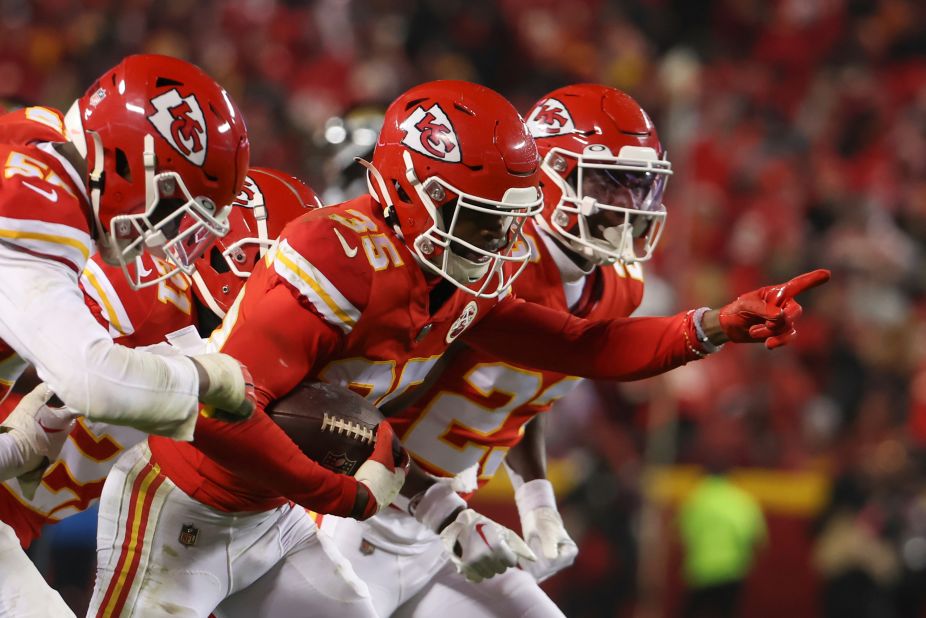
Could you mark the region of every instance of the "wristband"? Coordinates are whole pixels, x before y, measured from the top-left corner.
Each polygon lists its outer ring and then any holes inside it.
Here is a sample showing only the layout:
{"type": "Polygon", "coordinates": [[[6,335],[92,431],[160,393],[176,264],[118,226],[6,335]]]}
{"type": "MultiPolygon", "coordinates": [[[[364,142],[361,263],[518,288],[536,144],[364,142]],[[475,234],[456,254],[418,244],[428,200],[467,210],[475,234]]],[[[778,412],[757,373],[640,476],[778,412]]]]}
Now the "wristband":
{"type": "Polygon", "coordinates": [[[702,307],[696,310],[695,310],[692,318],[694,323],[697,340],[704,352],[708,354],[715,353],[723,348],[723,344],[717,345],[712,343],[703,330],[702,325],[702,320],[705,313],[711,309],[708,307],[702,307]]]}
{"type": "Polygon", "coordinates": [[[522,517],[528,513],[542,507],[546,507],[556,509],[556,501],[551,482],[545,479],[536,479],[525,483],[516,490],[515,495],[515,500],[519,513],[522,517]]]}
{"type": "Polygon", "coordinates": [[[438,482],[414,497],[409,502],[409,513],[425,526],[433,531],[438,532],[445,523],[448,518],[456,512],[467,507],[465,500],[454,491],[449,482],[438,482]]]}

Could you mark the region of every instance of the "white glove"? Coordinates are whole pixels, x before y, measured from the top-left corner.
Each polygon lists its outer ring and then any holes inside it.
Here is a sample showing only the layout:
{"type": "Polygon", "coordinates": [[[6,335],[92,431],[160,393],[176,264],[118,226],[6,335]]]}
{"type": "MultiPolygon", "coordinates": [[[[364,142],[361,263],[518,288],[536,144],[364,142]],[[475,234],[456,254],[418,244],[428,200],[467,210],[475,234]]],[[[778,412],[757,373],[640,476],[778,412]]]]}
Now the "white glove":
{"type": "Polygon", "coordinates": [[[54,395],[43,382],[25,396],[2,424],[3,430],[8,433],[17,446],[20,457],[19,465],[2,471],[3,478],[17,477],[26,498],[31,499],[41,481],[42,475],[52,460],[57,457],[73,426],[76,416],[66,408],[51,408],[45,404],[54,395]]]}
{"type": "Polygon", "coordinates": [[[525,483],[516,489],[515,498],[521,521],[522,533],[530,548],[536,553],[537,559],[531,562],[520,561],[519,566],[534,576],[539,584],[559,571],[572,565],[578,553],[577,545],[570,537],[564,526],[560,515],[557,509],[552,486],[546,479],[537,479],[525,483]]]}
{"type": "Polygon", "coordinates": [[[451,560],[459,572],[471,581],[478,582],[504,572],[507,568],[515,566],[520,558],[529,561],[535,558],[532,551],[516,533],[468,508],[464,499],[454,491],[452,479],[444,479],[436,483],[410,501],[409,512],[421,523],[439,535],[451,560]]]}
{"type": "Polygon", "coordinates": [[[489,578],[521,563],[533,561],[536,557],[528,545],[513,531],[487,518],[471,509],[467,508],[459,513],[453,522],[444,528],[440,533],[443,544],[458,572],[464,575],[469,581],[478,582],[489,578]]]}
{"type": "Polygon", "coordinates": [[[199,399],[205,406],[202,414],[228,421],[239,421],[249,418],[255,407],[255,395],[252,377],[244,365],[229,355],[221,353],[211,353],[191,357],[194,363],[206,374],[208,382],[206,393],[200,395],[199,399]]]}
{"type": "Polygon", "coordinates": [[[388,506],[395,500],[404,484],[410,463],[408,455],[395,436],[391,424],[387,421],[381,421],[377,427],[374,450],[354,475],[355,479],[366,486],[371,496],[371,501],[366,504],[363,512],[353,514],[356,519],[365,519],[377,513],[388,506]]]}

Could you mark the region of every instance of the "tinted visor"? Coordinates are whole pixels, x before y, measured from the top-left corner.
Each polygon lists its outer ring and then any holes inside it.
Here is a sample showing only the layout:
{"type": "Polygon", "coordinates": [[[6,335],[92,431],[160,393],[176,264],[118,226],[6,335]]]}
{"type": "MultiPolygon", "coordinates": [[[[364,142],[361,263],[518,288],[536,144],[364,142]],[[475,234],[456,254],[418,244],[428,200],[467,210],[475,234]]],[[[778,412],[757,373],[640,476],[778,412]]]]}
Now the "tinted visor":
{"type": "Polygon", "coordinates": [[[582,180],[581,197],[592,197],[598,203],[632,210],[651,211],[657,210],[662,201],[662,196],[668,175],[645,171],[632,171],[603,168],[583,168],[581,172],[582,180]]]}

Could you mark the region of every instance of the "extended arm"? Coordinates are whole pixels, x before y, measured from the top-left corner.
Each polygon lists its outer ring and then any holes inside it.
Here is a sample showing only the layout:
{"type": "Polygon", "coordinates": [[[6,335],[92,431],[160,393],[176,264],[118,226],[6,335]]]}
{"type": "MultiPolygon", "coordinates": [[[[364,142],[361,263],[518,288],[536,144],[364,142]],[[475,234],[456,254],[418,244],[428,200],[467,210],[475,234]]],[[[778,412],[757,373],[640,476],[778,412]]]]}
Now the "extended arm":
{"type": "Polygon", "coordinates": [[[467,344],[493,356],[528,366],[596,379],[640,379],[661,373],[703,356],[705,352],[697,346],[696,331],[690,312],[663,318],[628,318],[594,321],[586,320],[536,304],[516,299],[500,303],[490,314],[464,335],[467,344]]]}
{"type": "Polygon", "coordinates": [[[499,304],[479,323],[464,335],[466,342],[476,348],[495,356],[529,366],[596,379],[634,380],[659,374],[701,357],[728,341],[739,343],[764,343],[770,349],[785,345],[797,335],[795,325],[803,310],[793,296],[829,281],[830,271],[817,270],[800,275],[783,284],[764,287],[742,295],[721,309],[691,311],[664,318],[618,318],[609,320],[589,321],[534,304],[512,299],[499,304]]]}
{"type": "Polygon", "coordinates": [[[39,376],[70,409],[96,420],[129,425],[181,439],[191,439],[200,384],[194,363],[184,356],[164,357],[133,350],[114,344],[108,333],[99,325],[85,305],[75,274],[69,267],[0,244],[0,337],[19,354],[35,366],[39,376]]]}

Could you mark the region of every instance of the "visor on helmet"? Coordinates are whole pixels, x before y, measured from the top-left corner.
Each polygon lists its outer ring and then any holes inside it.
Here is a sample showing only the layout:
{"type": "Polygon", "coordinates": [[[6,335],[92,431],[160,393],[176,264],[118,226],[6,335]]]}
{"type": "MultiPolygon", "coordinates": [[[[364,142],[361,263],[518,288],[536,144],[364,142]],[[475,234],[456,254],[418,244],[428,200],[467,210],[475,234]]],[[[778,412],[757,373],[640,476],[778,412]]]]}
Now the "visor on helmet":
{"type": "Polygon", "coordinates": [[[551,227],[576,250],[599,265],[616,261],[633,262],[644,261],[651,258],[664,228],[666,213],[662,200],[668,178],[672,173],[670,163],[650,148],[624,147],[618,156],[613,156],[606,147],[592,145],[581,155],[554,147],[544,159],[543,166],[548,177],[558,184],[562,192],[561,199],[550,216],[551,227]],[[566,180],[557,172],[567,169],[567,158],[576,159],[574,172],[566,180]],[[567,229],[573,219],[576,223],[567,229]]]}

